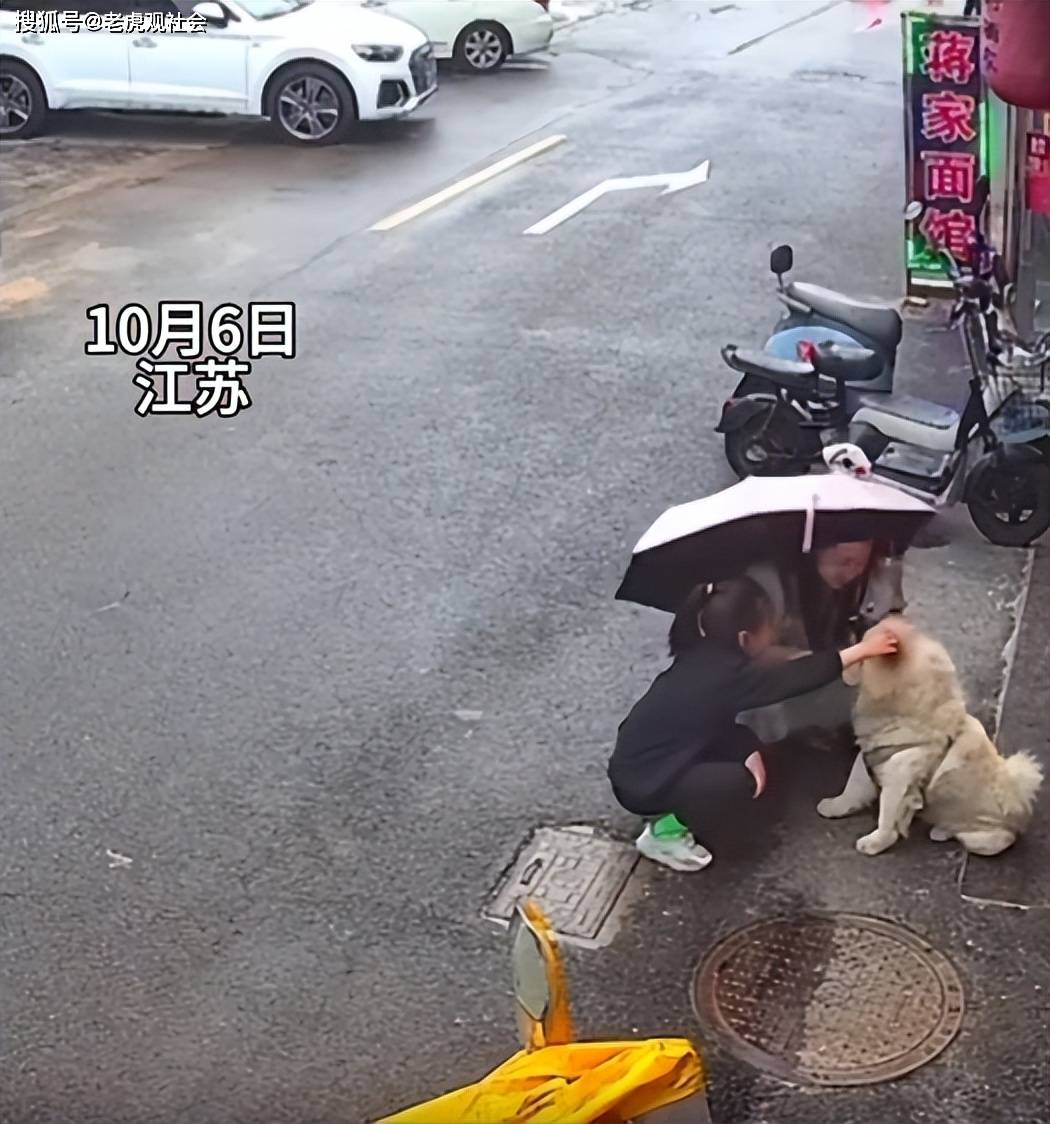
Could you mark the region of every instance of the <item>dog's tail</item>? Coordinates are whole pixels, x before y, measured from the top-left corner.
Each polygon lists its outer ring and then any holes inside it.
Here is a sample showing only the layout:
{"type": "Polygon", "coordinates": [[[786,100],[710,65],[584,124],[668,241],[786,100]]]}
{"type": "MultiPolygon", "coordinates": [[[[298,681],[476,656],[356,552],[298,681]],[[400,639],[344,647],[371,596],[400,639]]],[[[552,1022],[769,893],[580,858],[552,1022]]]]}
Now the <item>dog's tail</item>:
{"type": "Polygon", "coordinates": [[[1022,751],[1005,758],[1005,767],[1012,782],[1017,801],[1017,807],[1011,811],[1019,812],[1027,817],[1031,812],[1036,795],[1044,780],[1044,769],[1031,753],[1022,751]]]}

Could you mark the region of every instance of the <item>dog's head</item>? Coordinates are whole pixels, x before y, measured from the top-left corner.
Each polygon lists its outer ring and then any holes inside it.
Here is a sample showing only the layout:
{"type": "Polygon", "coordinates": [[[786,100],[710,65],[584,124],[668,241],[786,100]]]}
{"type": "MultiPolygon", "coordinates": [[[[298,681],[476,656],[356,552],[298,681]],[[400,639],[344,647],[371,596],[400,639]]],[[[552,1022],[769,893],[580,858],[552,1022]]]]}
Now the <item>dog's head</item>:
{"type": "Polygon", "coordinates": [[[898,647],[896,654],[869,659],[848,669],[843,675],[847,683],[860,686],[862,696],[872,700],[884,700],[891,697],[905,711],[927,705],[931,710],[943,703],[961,699],[956,670],[947,651],[939,642],[928,636],[903,616],[894,615],[884,619],[867,633],[882,631],[889,632],[897,639],[898,647]]]}
{"type": "Polygon", "coordinates": [[[903,616],[895,615],[886,618],[867,630],[865,637],[877,632],[885,632],[894,636],[898,644],[897,652],[891,655],[875,657],[846,669],[844,679],[849,685],[862,687],[865,693],[873,697],[880,697],[891,693],[901,676],[908,674],[908,666],[914,662],[916,650],[921,644],[922,637],[917,628],[903,616]]]}

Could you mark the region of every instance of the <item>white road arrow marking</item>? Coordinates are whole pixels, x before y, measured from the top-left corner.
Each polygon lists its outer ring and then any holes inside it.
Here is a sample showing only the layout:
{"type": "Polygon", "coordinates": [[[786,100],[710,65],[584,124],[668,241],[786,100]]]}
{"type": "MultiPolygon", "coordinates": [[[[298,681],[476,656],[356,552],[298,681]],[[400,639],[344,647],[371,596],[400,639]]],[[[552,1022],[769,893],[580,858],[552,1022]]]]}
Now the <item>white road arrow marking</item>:
{"type": "Polygon", "coordinates": [[[579,213],[592,203],[607,193],[646,187],[664,187],[663,195],[671,194],[706,182],[709,176],[710,160],[706,160],[689,170],[684,172],[658,174],[642,176],[613,178],[602,182],[574,199],[524,231],[525,235],[542,235],[579,213]]]}

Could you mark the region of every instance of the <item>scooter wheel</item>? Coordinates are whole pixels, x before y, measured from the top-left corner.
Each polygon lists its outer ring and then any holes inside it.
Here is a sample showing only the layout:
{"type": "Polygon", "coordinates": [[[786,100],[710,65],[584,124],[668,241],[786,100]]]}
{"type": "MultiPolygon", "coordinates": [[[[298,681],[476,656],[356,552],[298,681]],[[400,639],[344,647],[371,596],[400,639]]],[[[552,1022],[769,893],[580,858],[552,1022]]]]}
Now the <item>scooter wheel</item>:
{"type": "Polygon", "coordinates": [[[1050,465],[1033,461],[1022,465],[1003,465],[988,469],[976,481],[967,502],[971,517],[978,530],[993,544],[1008,547],[1024,547],[1030,545],[1050,528],[1050,465]]]}
{"type": "Polygon", "coordinates": [[[804,454],[805,434],[778,403],[770,403],[767,408],[725,435],[725,453],[727,461],[738,477],[804,475],[810,471],[810,460],[804,454]]]}

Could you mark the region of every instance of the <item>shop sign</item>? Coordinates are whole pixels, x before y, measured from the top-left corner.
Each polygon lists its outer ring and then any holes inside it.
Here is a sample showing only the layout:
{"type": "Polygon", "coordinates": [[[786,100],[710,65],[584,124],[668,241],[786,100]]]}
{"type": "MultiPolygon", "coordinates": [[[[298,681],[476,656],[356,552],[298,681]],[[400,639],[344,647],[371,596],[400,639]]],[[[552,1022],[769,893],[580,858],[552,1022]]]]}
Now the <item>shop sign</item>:
{"type": "Polygon", "coordinates": [[[921,219],[908,228],[906,259],[908,293],[944,286],[946,265],[930,245],[945,246],[959,261],[968,262],[975,235],[979,208],[977,180],[988,171],[987,116],[980,62],[980,31],[976,19],[925,13],[903,13],[904,79],[906,134],[907,202],[917,201],[925,205],[921,219]]]}

